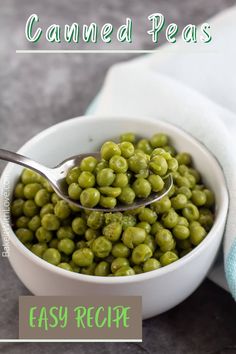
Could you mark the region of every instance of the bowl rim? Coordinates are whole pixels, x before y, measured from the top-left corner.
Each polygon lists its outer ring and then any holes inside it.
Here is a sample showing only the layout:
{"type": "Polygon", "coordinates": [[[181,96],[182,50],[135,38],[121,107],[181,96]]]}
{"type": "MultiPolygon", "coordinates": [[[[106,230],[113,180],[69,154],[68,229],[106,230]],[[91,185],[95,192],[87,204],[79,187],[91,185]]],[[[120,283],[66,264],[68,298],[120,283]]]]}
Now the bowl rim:
{"type": "MultiPolygon", "coordinates": [[[[19,241],[10,224],[4,217],[6,210],[2,209],[0,204],[0,227],[7,227],[9,234],[9,241],[25,256],[39,266],[50,272],[55,273],[60,276],[67,278],[74,279],[78,281],[96,284],[129,284],[160,277],[177,269],[182,267],[200,254],[211,243],[218,228],[222,226],[222,221],[225,225],[229,203],[229,197],[225,178],[222,167],[220,165],[217,159],[209,149],[205,145],[183,129],[171,123],[157,119],[143,116],[141,117],[126,116],[94,115],[87,115],[85,116],[79,116],[63,121],[43,130],[34,136],[23,145],[17,152],[22,153],[30,147],[32,143],[36,143],[42,138],[56,132],[57,129],[65,125],[74,124],[75,121],[81,122],[88,121],[90,125],[92,120],[110,120],[108,119],[123,121],[129,120],[136,121],[145,121],[145,123],[156,124],[156,123],[164,129],[166,127],[180,135],[184,136],[185,140],[189,140],[203,153],[210,159],[218,173],[218,177],[220,180],[222,191],[225,195],[222,204],[219,206],[217,218],[214,223],[211,229],[203,241],[199,245],[186,255],[171,264],[153,271],[124,277],[111,277],[88,275],[68,271],[53,265],[45,261],[30,251],[24,244],[19,241]]],[[[11,163],[8,163],[2,173],[0,181],[0,192],[3,188],[3,183],[5,176],[9,175],[14,167],[11,163]]]]}

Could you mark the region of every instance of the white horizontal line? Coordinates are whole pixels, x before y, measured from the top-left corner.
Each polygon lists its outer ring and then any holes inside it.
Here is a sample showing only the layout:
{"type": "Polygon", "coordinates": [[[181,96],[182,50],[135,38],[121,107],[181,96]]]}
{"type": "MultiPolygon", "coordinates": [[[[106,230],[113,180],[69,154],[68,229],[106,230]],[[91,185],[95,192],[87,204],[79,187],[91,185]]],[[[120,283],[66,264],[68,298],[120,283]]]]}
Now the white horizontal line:
{"type": "Polygon", "coordinates": [[[156,52],[156,49],[152,50],[16,50],[16,54],[48,54],[68,54],[92,54],[90,53],[102,54],[115,53],[113,54],[126,53],[133,53],[135,54],[140,53],[138,54],[145,53],[151,53],[156,52]]]}
{"type": "Polygon", "coordinates": [[[64,342],[68,343],[73,342],[140,342],[138,343],[142,342],[142,339],[0,339],[0,343],[9,343],[28,342],[64,342]]]}

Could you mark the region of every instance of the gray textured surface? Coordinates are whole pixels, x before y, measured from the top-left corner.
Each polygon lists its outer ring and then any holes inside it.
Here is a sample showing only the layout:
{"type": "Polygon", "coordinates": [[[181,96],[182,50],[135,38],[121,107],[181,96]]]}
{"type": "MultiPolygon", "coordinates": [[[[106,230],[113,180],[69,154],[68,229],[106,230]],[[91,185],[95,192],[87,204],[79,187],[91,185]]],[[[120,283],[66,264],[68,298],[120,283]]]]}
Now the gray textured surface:
{"type": "MultiPolygon", "coordinates": [[[[34,12],[40,16],[42,27],[55,22],[62,24],[78,21],[82,24],[93,20],[100,24],[110,21],[115,25],[121,24],[127,15],[132,17],[135,23],[133,48],[150,48],[151,43],[145,32],[147,15],[153,12],[162,12],[170,19],[182,26],[188,23],[199,23],[236,2],[232,0],[145,0],[65,0],[0,0],[0,143],[1,147],[15,150],[36,133],[51,125],[74,116],[81,115],[100,88],[107,70],[113,63],[134,57],[126,54],[94,55],[15,55],[15,49],[31,48],[24,38],[24,27],[27,17],[34,12]]],[[[209,281],[205,281],[195,293],[186,301],[167,313],[144,322],[143,327],[143,344],[60,344],[0,344],[0,353],[58,353],[71,354],[76,352],[83,353],[136,353],[175,353],[183,354],[192,353],[231,354],[236,353],[236,311],[234,302],[229,295],[209,281]]],[[[18,296],[29,293],[17,278],[6,259],[0,258],[0,338],[16,338],[18,330],[18,296]]],[[[50,48],[49,43],[39,42],[39,48],[50,48]]],[[[0,170],[4,166],[0,163],[0,170]]]]}

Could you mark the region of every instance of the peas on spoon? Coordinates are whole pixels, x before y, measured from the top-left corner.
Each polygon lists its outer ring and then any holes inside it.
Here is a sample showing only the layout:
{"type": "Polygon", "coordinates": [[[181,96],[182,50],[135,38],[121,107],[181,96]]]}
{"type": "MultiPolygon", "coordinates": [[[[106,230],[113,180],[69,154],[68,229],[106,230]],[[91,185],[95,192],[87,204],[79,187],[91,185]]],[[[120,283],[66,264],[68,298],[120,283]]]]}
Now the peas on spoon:
{"type": "Polygon", "coordinates": [[[71,199],[68,194],[68,186],[65,179],[69,170],[75,166],[79,166],[82,160],[86,157],[92,156],[97,159],[101,158],[100,157],[100,153],[86,153],[71,157],[65,160],[55,167],[53,168],[49,168],[29,158],[19,154],[9,151],[0,148],[0,159],[20,165],[28,168],[36,172],[48,180],[52,187],[59,197],[71,204],[81,208],[82,209],[98,211],[104,212],[111,211],[123,211],[135,209],[144,206],[148,205],[163,198],[166,194],[167,195],[173,185],[173,179],[171,174],[167,175],[167,176],[164,180],[164,185],[163,189],[159,192],[153,192],[147,197],[139,198],[135,198],[134,202],[130,204],[126,204],[120,203],[113,208],[109,208],[97,205],[94,207],[87,207],[81,204],[79,201],[71,199]]]}

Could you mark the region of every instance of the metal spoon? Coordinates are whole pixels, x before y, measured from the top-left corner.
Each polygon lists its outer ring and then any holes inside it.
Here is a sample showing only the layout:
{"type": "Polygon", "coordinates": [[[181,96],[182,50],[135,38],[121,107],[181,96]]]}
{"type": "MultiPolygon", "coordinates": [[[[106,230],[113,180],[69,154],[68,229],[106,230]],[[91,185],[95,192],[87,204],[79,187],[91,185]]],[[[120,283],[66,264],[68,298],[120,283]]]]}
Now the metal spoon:
{"type": "Polygon", "coordinates": [[[118,204],[115,208],[111,209],[100,207],[102,206],[97,206],[93,208],[84,207],[77,201],[70,199],[67,193],[67,189],[68,187],[65,181],[65,178],[69,169],[75,166],[78,166],[83,158],[89,156],[93,156],[97,158],[101,157],[99,153],[86,153],[71,157],[62,162],[54,168],[48,168],[33,160],[19,154],[12,152],[6,150],[0,149],[0,159],[21,165],[35,171],[49,181],[49,182],[57,194],[63,199],[69,203],[84,209],[98,211],[120,211],[131,210],[139,207],[148,205],[163,198],[170,190],[173,184],[173,179],[171,173],[166,177],[164,187],[162,191],[158,193],[151,193],[148,198],[142,198],[136,199],[134,203],[129,205],[122,204],[118,204]]]}

